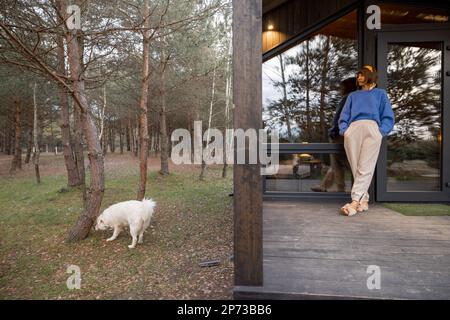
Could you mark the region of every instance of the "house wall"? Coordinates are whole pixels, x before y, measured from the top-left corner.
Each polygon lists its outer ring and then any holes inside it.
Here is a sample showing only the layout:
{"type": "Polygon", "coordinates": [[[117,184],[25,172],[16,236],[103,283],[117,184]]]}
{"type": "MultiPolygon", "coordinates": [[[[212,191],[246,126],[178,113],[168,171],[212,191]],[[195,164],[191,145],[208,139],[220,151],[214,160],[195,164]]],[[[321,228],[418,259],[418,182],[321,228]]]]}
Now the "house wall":
{"type": "MultiPolygon", "coordinates": [[[[314,25],[315,24],[333,15],[348,6],[354,4],[358,0],[291,0],[280,5],[265,13],[263,17],[262,49],[264,53],[314,25]],[[273,26],[274,30],[268,30],[269,25],[273,26]]],[[[265,8],[270,8],[268,1],[265,8]]]]}
{"type": "MultiPolygon", "coordinates": [[[[262,2],[267,4],[263,11],[264,12],[262,24],[262,46],[263,60],[265,61],[289,48],[297,43],[299,39],[303,39],[309,34],[319,30],[330,22],[334,21],[338,17],[335,15],[348,13],[355,8],[359,8],[358,17],[359,65],[368,64],[377,66],[377,35],[379,31],[375,30],[368,30],[365,26],[366,13],[364,12],[367,7],[373,4],[377,5],[382,4],[392,4],[410,6],[416,6],[430,9],[431,8],[450,14],[450,0],[329,0],[292,0],[279,3],[275,6],[275,0],[272,1],[272,7],[269,6],[269,0],[262,2]],[[273,25],[274,29],[272,31],[268,30],[268,25],[273,25]]],[[[376,177],[373,181],[369,191],[372,201],[375,197],[376,177]]],[[[386,23],[382,26],[384,30],[397,25],[386,23]]],[[[431,25],[432,29],[437,27],[431,25]]]]}

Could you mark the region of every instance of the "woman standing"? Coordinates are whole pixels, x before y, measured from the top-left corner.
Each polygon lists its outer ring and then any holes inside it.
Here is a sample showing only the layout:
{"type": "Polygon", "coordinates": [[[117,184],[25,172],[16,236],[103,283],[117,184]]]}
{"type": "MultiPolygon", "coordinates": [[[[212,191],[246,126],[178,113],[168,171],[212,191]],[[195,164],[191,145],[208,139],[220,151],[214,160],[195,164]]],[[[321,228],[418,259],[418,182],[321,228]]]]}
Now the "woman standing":
{"type": "Polygon", "coordinates": [[[339,121],[339,131],[340,135],[344,136],[344,145],[354,179],[354,183],[351,192],[352,202],[347,204],[341,208],[341,213],[348,216],[354,215],[358,212],[368,211],[369,198],[368,191],[374,173],[383,137],[388,135],[393,128],[394,124],[394,116],[391,104],[385,90],[376,88],[377,82],[377,73],[375,68],[369,65],[365,65],[357,74],[357,84],[361,89],[349,95],[341,114],[339,121]]]}

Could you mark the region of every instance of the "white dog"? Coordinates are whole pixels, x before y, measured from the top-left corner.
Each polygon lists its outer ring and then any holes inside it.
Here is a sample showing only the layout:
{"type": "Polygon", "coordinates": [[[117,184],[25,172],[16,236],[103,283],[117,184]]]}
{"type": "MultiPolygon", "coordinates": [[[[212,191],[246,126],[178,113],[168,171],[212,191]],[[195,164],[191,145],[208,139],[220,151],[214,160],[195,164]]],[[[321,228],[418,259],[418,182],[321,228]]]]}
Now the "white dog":
{"type": "Polygon", "coordinates": [[[137,242],[139,243],[143,243],[143,235],[150,223],[156,203],[151,199],[145,199],[141,201],[132,200],[118,203],[111,206],[106,209],[98,216],[95,228],[95,230],[105,230],[112,227],[114,230],[113,235],[106,241],[111,241],[115,240],[123,229],[125,227],[129,226],[132,239],[132,244],[127,247],[131,248],[135,248],[137,242]]]}

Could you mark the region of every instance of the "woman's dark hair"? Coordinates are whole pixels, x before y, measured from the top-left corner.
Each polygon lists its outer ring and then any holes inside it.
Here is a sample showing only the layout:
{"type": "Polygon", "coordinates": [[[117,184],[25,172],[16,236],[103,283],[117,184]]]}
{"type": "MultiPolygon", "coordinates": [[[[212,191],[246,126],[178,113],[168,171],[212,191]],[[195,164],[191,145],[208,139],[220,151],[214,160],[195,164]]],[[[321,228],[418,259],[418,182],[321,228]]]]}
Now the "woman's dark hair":
{"type": "Polygon", "coordinates": [[[378,80],[378,76],[377,71],[375,67],[369,65],[365,65],[364,67],[357,72],[357,75],[361,74],[365,77],[367,85],[368,84],[374,84],[376,85],[378,80]]]}
{"type": "Polygon", "coordinates": [[[355,77],[351,77],[346,79],[341,82],[342,88],[343,86],[344,95],[347,95],[357,90],[357,82],[355,77]]]}

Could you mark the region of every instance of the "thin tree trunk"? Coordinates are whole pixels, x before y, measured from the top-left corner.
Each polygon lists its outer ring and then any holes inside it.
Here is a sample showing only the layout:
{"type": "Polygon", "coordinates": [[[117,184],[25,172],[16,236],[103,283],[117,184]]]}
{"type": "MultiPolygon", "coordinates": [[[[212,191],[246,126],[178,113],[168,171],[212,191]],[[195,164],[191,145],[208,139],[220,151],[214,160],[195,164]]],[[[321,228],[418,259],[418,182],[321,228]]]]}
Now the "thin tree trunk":
{"type": "Polygon", "coordinates": [[[311,142],[312,134],[312,124],[311,120],[310,103],[310,94],[311,80],[310,76],[309,59],[309,40],[307,40],[306,43],[306,112],[307,124],[307,128],[306,132],[307,132],[306,140],[308,140],[304,142],[311,142]]]}
{"type": "Polygon", "coordinates": [[[99,136],[100,144],[102,148],[104,156],[107,152],[107,143],[105,125],[105,113],[107,101],[106,96],[106,86],[104,85],[102,90],[103,94],[103,103],[102,108],[99,115],[100,121],[100,131],[99,136]]]}
{"type": "Polygon", "coordinates": [[[148,137],[149,137],[148,142],[148,148],[147,153],[149,158],[150,157],[151,151],[151,146],[152,148],[151,141],[152,143],[151,137],[152,127],[150,123],[147,127],[148,137]]]}
{"type": "Polygon", "coordinates": [[[230,102],[232,94],[231,87],[232,82],[231,77],[231,71],[230,73],[231,68],[232,46],[232,42],[230,39],[228,46],[228,57],[226,73],[226,81],[225,100],[226,98],[225,107],[224,127],[223,138],[223,163],[222,178],[227,178],[227,169],[228,165],[227,160],[227,138],[226,133],[229,125],[230,117],[230,102]]]}
{"type": "MultiPolygon", "coordinates": [[[[77,136],[75,140],[75,151],[77,167],[81,183],[81,187],[84,207],[85,211],[88,206],[88,189],[86,185],[86,170],[84,152],[84,143],[85,135],[84,133],[81,108],[78,108],[79,104],[75,102],[75,95],[72,94],[72,108],[74,116],[74,123],[76,123],[76,127],[75,131],[77,136]]],[[[79,32],[74,32],[74,35],[78,41],[77,46],[73,46],[78,48],[78,58],[80,70],[84,70],[84,38],[83,33],[79,32]]],[[[83,4],[83,0],[74,0],[75,4],[81,7],[83,4]]],[[[70,70],[70,61],[69,64],[69,72],[70,70]]],[[[66,35],[66,41],[68,36],[66,35]]],[[[82,72],[80,71],[80,77],[82,72]]],[[[89,147],[88,152],[89,154],[89,147]]]]}
{"type": "Polygon", "coordinates": [[[33,129],[31,126],[28,131],[28,137],[27,148],[26,157],[24,162],[25,164],[29,164],[30,162],[32,152],[33,144],[33,129]]]}
{"type": "Polygon", "coordinates": [[[330,36],[328,36],[326,41],[324,50],[323,55],[324,53],[324,61],[322,67],[321,81],[320,94],[320,118],[321,138],[324,142],[328,141],[328,137],[325,118],[325,103],[326,87],[326,83],[328,79],[329,63],[329,56],[331,41],[330,36]]]}
{"type": "Polygon", "coordinates": [[[123,125],[121,120],[120,119],[119,126],[119,142],[120,150],[120,154],[124,154],[124,148],[123,125]]]}
{"type": "Polygon", "coordinates": [[[163,176],[169,175],[169,167],[168,163],[169,153],[169,145],[167,127],[167,117],[166,112],[167,108],[166,103],[166,87],[165,89],[166,81],[166,72],[167,64],[170,58],[171,57],[166,57],[164,47],[166,44],[163,38],[162,42],[162,66],[161,75],[160,92],[161,98],[160,121],[161,149],[161,153],[160,155],[161,165],[160,174],[165,175],[163,176]]]}
{"type": "Polygon", "coordinates": [[[77,170],[80,181],[80,186],[82,191],[83,197],[83,202],[85,206],[87,203],[87,194],[85,178],[85,165],[84,161],[83,138],[83,132],[81,122],[80,113],[79,109],[75,105],[73,102],[73,106],[74,130],[73,140],[74,142],[74,156],[77,170]]]}
{"type": "Polygon", "coordinates": [[[109,143],[110,151],[111,153],[115,153],[115,129],[114,127],[115,123],[114,121],[110,121],[109,132],[109,143]]]}
{"type": "MultiPolygon", "coordinates": [[[[70,120],[69,103],[66,89],[61,84],[59,87],[60,119],[61,134],[63,146],[63,154],[67,172],[68,186],[73,187],[81,185],[82,182],[80,178],[71,143],[70,124],[70,120]]],[[[59,74],[66,75],[64,40],[63,36],[57,36],[57,57],[58,61],[57,70],[59,74]]],[[[58,23],[63,23],[62,18],[58,16],[58,23]]]]}
{"type": "Polygon", "coordinates": [[[49,115],[50,113],[50,130],[51,140],[51,144],[53,148],[52,152],[56,154],[56,145],[54,133],[53,126],[53,111],[51,108],[49,115]]]}
{"type": "Polygon", "coordinates": [[[158,122],[157,126],[157,130],[155,130],[155,154],[161,153],[160,152],[160,140],[161,142],[160,135],[160,123],[158,122]]]}
{"type": "Polygon", "coordinates": [[[148,0],[144,0],[144,7],[143,11],[144,25],[145,30],[143,36],[143,74],[140,104],[139,108],[140,112],[139,118],[140,122],[140,162],[140,181],[137,195],[137,199],[141,200],[145,197],[147,178],[148,145],[149,144],[148,125],[147,112],[150,74],[149,65],[149,54],[150,22],[149,18],[150,12],[148,0]]]}
{"type": "Polygon", "coordinates": [[[131,145],[131,131],[129,123],[129,120],[125,127],[125,137],[126,139],[127,151],[131,152],[130,151],[132,150],[131,145]]]}
{"type": "MultiPolygon", "coordinates": [[[[211,127],[212,120],[212,116],[214,101],[215,94],[216,74],[216,65],[214,65],[213,77],[212,90],[212,94],[210,103],[209,114],[207,133],[206,146],[207,147],[209,143],[210,135],[209,136],[209,131],[211,127]]],[[[207,165],[206,164],[205,159],[202,159],[201,173],[200,174],[199,178],[200,180],[204,180],[204,179],[206,172],[207,165]]]]}
{"type": "MultiPolygon", "coordinates": [[[[100,140],[100,144],[102,149],[103,155],[106,155],[108,151],[108,130],[103,129],[103,132],[99,139],[100,140]]],[[[107,122],[106,120],[104,125],[107,127],[107,122]]]]}
{"type": "Polygon", "coordinates": [[[280,70],[282,80],[283,96],[283,111],[287,127],[288,135],[289,142],[293,142],[292,132],[291,125],[291,121],[289,109],[289,105],[287,91],[287,84],[285,74],[285,64],[283,59],[283,55],[282,54],[279,56],[280,70]]]}
{"type": "Polygon", "coordinates": [[[230,111],[229,102],[231,98],[231,86],[230,77],[227,77],[226,92],[225,114],[224,121],[223,143],[223,161],[222,178],[226,178],[227,176],[227,170],[228,166],[227,157],[227,152],[230,151],[226,149],[228,144],[226,132],[229,127],[230,115],[230,111]]]}
{"type": "Polygon", "coordinates": [[[33,159],[35,171],[36,182],[39,184],[41,183],[40,171],[39,167],[40,151],[38,139],[39,135],[38,115],[38,111],[36,97],[36,83],[34,84],[33,95],[33,122],[34,150],[33,159]]]}
{"type": "MultiPolygon", "coordinates": [[[[5,133],[2,129],[0,143],[0,152],[4,153],[5,149],[5,133]]],[[[1,128],[4,129],[4,127],[1,128]]]]}
{"type": "Polygon", "coordinates": [[[0,152],[4,153],[5,147],[4,132],[1,133],[0,146],[0,152]]]}
{"type": "Polygon", "coordinates": [[[14,120],[15,127],[14,150],[14,156],[11,165],[10,173],[14,173],[17,169],[22,169],[22,160],[21,137],[22,132],[21,121],[21,102],[18,98],[15,101],[15,122],[14,120]]]}
{"type": "Polygon", "coordinates": [[[139,156],[140,144],[139,140],[140,124],[139,119],[134,119],[137,125],[135,129],[134,127],[133,133],[135,141],[134,142],[135,149],[134,152],[134,156],[137,157],[139,156]]]}
{"type": "MultiPolygon", "coordinates": [[[[67,240],[70,242],[81,240],[87,237],[92,226],[98,216],[104,192],[104,161],[99,139],[98,132],[89,109],[89,105],[86,97],[84,80],[81,75],[82,69],[79,44],[76,30],[68,30],[67,35],[68,58],[70,69],[70,76],[73,92],[73,97],[80,112],[81,121],[87,144],[89,154],[88,154],[90,165],[91,183],[86,205],[84,210],[70,231],[67,240]]],[[[66,15],[66,8],[63,0],[58,0],[60,7],[60,13],[66,15]]]]}
{"type": "Polygon", "coordinates": [[[133,125],[131,119],[131,115],[129,115],[128,122],[128,133],[130,141],[130,150],[133,154],[135,150],[135,148],[134,143],[135,145],[134,134],[134,130],[133,125]]]}
{"type": "Polygon", "coordinates": [[[166,105],[165,93],[163,93],[161,105],[160,122],[160,131],[161,129],[160,136],[161,142],[160,149],[161,147],[161,152],[160,156],[161,164],[160,174],[165,175],[163,176],[169,175],[169,166],[168,162],[169,156],[169,148],[167,128],[167,124],[166,105]]]}
{"type": "Polygon", "coordinates": [[[5,140],[5,152],[7,155],[11,155],[12,153],[12,146],[11,141],[12,143],[12,138],[13,134],[12,129],[10,124],[11,122],[9,118],[8,116],[7,123],[5,140]]]}

